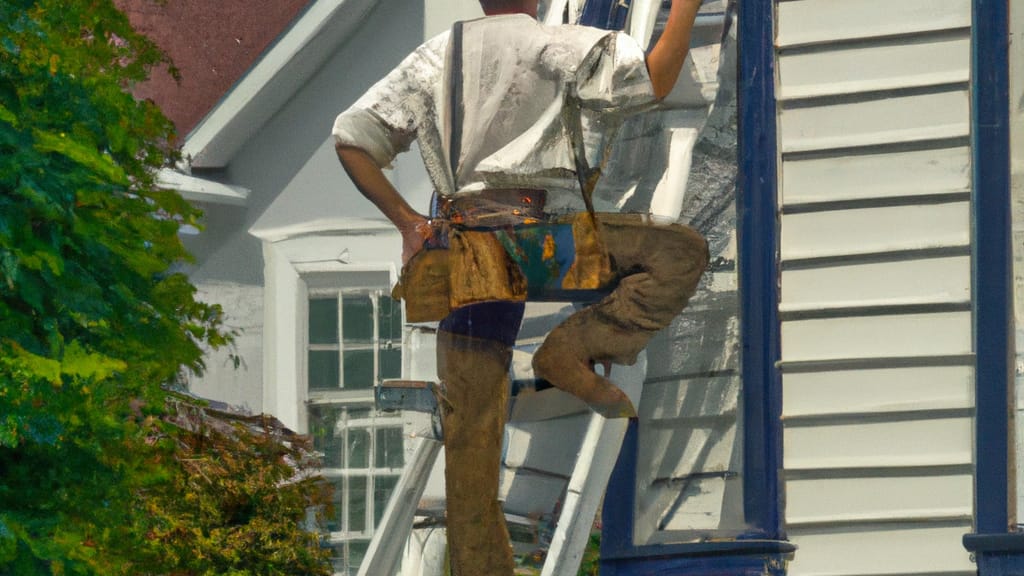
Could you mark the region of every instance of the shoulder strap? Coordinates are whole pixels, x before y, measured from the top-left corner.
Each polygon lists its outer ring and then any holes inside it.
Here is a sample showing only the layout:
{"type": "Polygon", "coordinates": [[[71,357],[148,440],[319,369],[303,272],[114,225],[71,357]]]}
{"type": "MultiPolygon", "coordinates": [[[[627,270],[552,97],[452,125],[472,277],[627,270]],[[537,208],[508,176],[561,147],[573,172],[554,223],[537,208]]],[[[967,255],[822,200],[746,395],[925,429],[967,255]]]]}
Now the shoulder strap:
{"type": "Polygon", "coordinates": [[[453,26],[451,37],[451,56],[449,82],[449,114],[450,132],[449,155],[451,173],[454,185],[462,146],[462,136],[464,109],[463,80],[463,21],[458,21],[453,26]]]}
{"type": "Polygon", "coordinates": [[[600,167],[591,168],[587,159],[583,135],[582,118],[579,104],[572,96],[575,90],[575,86],[569,86],[567,92],[567,100],[564,107],[564,116],[571,142],[571,147],[570,151],[573,156],[576,167],[577,178],[579,183],[584,203],[588,212],[593,216],[594,210],[592,196],[601,172],[600,167]]]}

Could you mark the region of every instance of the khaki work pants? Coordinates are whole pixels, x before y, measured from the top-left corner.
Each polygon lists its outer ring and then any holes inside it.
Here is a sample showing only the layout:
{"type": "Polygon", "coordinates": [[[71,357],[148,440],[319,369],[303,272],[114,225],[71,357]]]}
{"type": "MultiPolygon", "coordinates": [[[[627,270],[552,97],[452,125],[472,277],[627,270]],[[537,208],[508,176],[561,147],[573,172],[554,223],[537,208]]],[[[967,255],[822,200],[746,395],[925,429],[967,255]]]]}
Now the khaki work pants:
{"type": "MultiPolygon", "coordinates": [[[[617,387],[593,371],[594,362],[632,364],[654,334],[668,325],[687,305],[708,262],[707,244],[698,233],[682,225],[650,225],[634,215],[600,215],[603,235],[618,286],[598,303],[580,310],[551,332],[533,359],[535,372],[556,386],[579,396],[605,416],[634,416],[632,405],[617,387]]],[[[442,401],[442,421],[446,453],[447,525],[452,574],[456,576],[512,576],[514,567],[508,533],[498,496],[501,451],[509,389],[508,374],[512,349],[507,343],[440,330],[437,342],[438,373],[445,391],[442,401]]]]}

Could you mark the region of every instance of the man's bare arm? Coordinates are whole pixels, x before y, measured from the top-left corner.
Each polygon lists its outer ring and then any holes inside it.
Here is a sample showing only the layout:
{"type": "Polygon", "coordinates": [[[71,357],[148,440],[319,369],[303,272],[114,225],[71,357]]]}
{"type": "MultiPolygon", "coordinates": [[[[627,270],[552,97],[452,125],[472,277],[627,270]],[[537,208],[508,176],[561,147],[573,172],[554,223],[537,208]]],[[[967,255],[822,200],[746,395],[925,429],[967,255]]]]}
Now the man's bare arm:
{"type": "Polygon", "coordinates": [[[422,246],[432,233],[428,220],[412,208],[392,185],[374,159],[365,151],[356,147],[338,144],[335,148],[341,164],[362,194],[374,204],[399,230],[403,239],[403,264],[407,262],[422,246]]]}
{"type": "Polygon", "coordinates": [[[656,98],[663,98],[670,93],[676,82],[687,54],[695,18],[701,4],[701,0],[673,0],[667,22],[663,33],[656,44],[647,55],[646,62],[656,98]]]}

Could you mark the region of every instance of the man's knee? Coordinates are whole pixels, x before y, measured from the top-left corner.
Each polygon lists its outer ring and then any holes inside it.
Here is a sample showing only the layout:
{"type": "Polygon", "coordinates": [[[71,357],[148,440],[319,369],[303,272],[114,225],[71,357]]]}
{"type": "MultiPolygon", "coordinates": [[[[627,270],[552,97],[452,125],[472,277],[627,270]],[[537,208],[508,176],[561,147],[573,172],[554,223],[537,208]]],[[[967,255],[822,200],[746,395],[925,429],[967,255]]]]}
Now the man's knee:
{"type": "Polygon", "coordinates": [[[699,233],[688,227],[680,225],[673,225],[661,230],[652,244],[646,268],[653,282],[657,285],[656,292],[663,293],[665,297],[682,299],[682,305],[692,296],[709,261],[708,243],[699,233]]]}

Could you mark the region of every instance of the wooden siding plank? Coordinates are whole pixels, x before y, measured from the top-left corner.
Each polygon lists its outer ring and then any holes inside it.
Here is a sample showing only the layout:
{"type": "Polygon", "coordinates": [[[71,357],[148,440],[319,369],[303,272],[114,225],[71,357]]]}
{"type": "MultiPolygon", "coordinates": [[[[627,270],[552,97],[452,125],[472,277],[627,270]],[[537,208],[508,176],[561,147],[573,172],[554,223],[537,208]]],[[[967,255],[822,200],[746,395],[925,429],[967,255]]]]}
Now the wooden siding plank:
{"type": "Polygon", "coordinates": [[[857,358],[887,358],[915,356],[939,356],[967,354],[972,351],[970,311],[959,312],[927,313],[797,320],[783,322],[781,326],[782,358],[785,362],[857,358]]]}
{"type": "Polygon", "coordinates": [[[742,511],[730,507],[742,502],[742,496],[731,491],[742,491],[742,480],[738,471],[740,454],[736,436],[738,429],[734,422],[724,429],[679,429],[642,430],[639,444],[638,459],[638,470],[644,471],[638,479],[639,484],[636,521],[638,541],[647,541],[665,529],[676,530],[700,530],[729,527],[740,528],[743,524],[742,511]]]}
{"type": "Polygon", "coordinates": [[[784,418],[828,414],[845,414],[897,412],[916,410],[929,410],[967,408],[973,407],[973,368],[968,366],[944,366],[940,367],[912,367],[783,374],[783,410],[784,418]]]}
{"type": "Polygon", "coordinates": [[[659,530],[714,530],[720,527],[728,481],[724,478],[705,478],[691,481],[681,485],[670,486],[669,490],[675,498],[684,498],[684,505],[667,509],[659,520],[659,530]]]}
{"type": "Polygon", "coordinates": [[[897,206],[782,215],[781,254],[783,261],[798,259],[827,257],[918,249],[970,245],[970,206],[968,202],[953,202],[944,204],[897,206]]]}
{"type": "Polygon", "coordinates": [[[902,35],[970,26],[971,0],[903,0],[899,2],[884,0],[795,0],[778,3],[778,31],[776,43],[780,47],[865,38],[902,35]]]}
{"type": "Polygon", "coordinates": [[[789,270],[782,273],[780,311],[815,310],[838,307],[966,302],[970,302],[970,256],[956,256],[889,262],[832,266],[820,268],[789,270]]]}
{"type": "Polygon", "coordinates": [[[802,524],[853,521],[874,521],[908,518],[970,517],[972,511],[973,479],[971,474],[952,475],[925,475],[898,477],[827,478],[790,480],[786,483],[786,511],[787,525],[792,528],[802,524]]]}
{"type": "Polygon", "coordinates": [[[969,98],[967,89],[955,89],[922,94],[897,95],[889,94],[876,98],[855,101],[825,102],[815,105],[782,108],[779,115],[779,131],[782,153],[813,151],[963,137],[969,135],[969,98]]]}
{"type": "Polygon", "coordinates": [[[642,435],[638,455],[638,469],[647,471],[649,482],[676,482],[693,475],[716,474],[726,474],[736,466],[733,460],[737,446],[735,440],[737,426],[734,422],[723,428],[694,428],[682,427],[670,429],[656,429],[648,431],[642,435]]]}
{"type": "Polygon", "coordinates": [[[784,206],[813,203],[963,192],[970,189],[970,161],[969,150],[965,145],[947,148],[903,151],[898,150],[869,154],[847,155],[801,159],[790,157],[782,159],[782,198],[784,206]]]}
{"type": "Polygon", "coordinates": [[[971,463],[973,419],[968,417],[946,417],[930,419],[889,421],[831,425],[786,427],[784,431],[784,460],[786,470],[801,470],[837,468],[901,466],[926,466],[971,463]]]}
{"type": "Polygon", "coordinates": [[[739,378],[734,375],[710,378],[697,378],[645,384],[639,416],[643,422],[662,419],[681,419],[713,415],[737,415],[740,386],[739,378]]]}
{"type": "Polygon", "coordinates": [[[790,531],[790,540],[798,546],[798,551],[788,570],[790,576],[817,576],[850,574],[861,575],[925,574],[929,575],[975,573],[977,569],[961,542],[963,535],[971,530],[970,521],[961,524],[945,523],[934,526],[912,524],[887,526],[861,526],[826,532],[805,532],[797,529],[790,531]]]}
{"type": "Polygon", "coordinates": [[[780,100],[814,97],[965,82],[969,80],[970,34],[966,31],[960,34],[893,40],[870,44],[840,45],[824,50],[785,52],[779,55],[780,100]]]}

